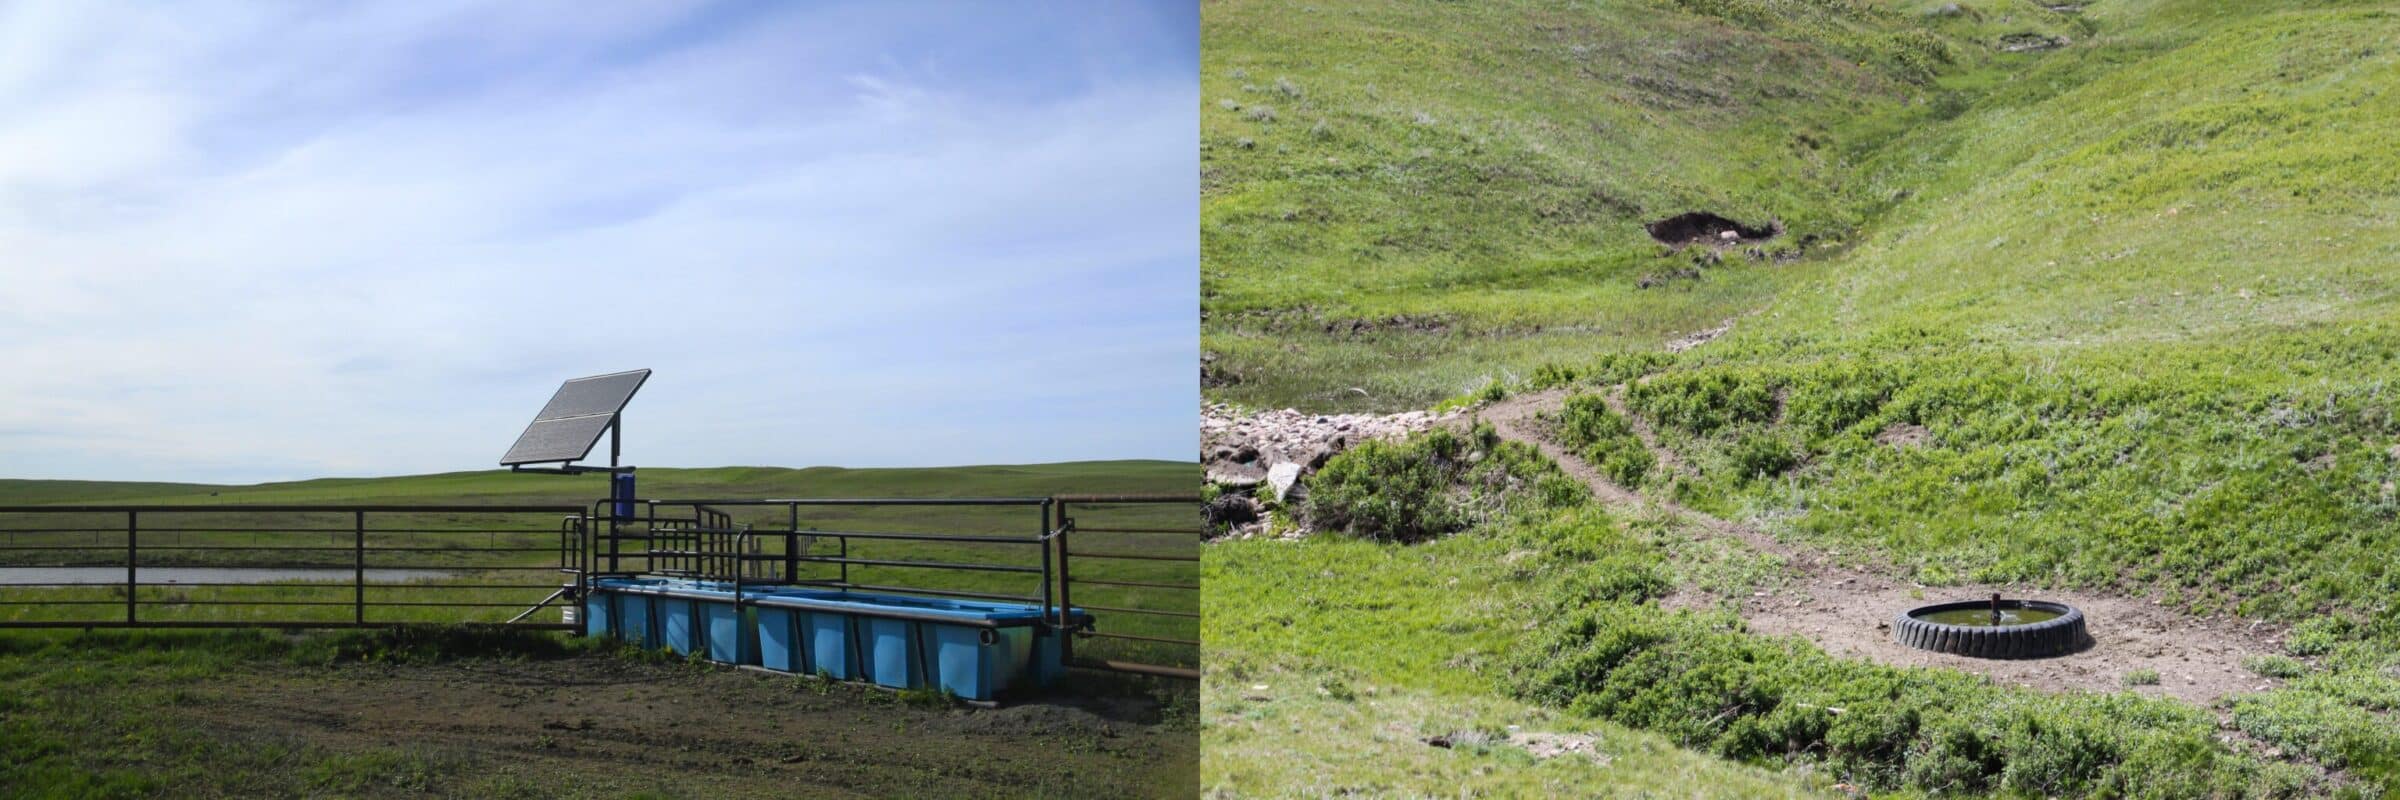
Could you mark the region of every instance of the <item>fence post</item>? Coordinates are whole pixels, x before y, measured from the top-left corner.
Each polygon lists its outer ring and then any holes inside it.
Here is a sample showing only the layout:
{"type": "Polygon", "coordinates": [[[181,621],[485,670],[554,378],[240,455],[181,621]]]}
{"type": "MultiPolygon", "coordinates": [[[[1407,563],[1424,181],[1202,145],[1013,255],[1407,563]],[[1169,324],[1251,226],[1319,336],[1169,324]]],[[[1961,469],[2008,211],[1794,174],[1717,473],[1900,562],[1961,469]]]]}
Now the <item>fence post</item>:
{"type": "Polygon", "coordinates": [[[1069,513],[1070,504],[1062,501],[1059,505],[1056,523],[1056,540],[1060,623],[1067,628],[1062,631],[1060,643],[1063,664],[1074,662],[1073,646],[1074,633],[1071,627],[1071,553],[1069,539],[1075,524],[1069,513]]]}
{"type": "Polygon", "coordinates": [[[364,510],[354,511],[354,622],[364,624],[364,510]]]}
{"type": "Polygon", "coordinates": [[[798,582],[798,554],[797,550],[798,530],[798,503],[787,504],[789,515],[789,523],[784,541],[785,547],[785,563],[782,581],[786,583],[794,583],[798,582]]]}
{"type": "MultiPolygon", "coordinates": [[[[621,570],[619,543],[621,514],[616,503],[609,503],[609,515],[606,524],[610,549],[607,555],[608,571],[613,574],[621,570]]],[[[646,512],[655,513],[651,509],[645,508],[646,512]]]]}
{"type": "Polygon", "coordinates": [[[137,622],[137,594],[138,586],[137,573],[138,551],[138,512],[129,510],[126,514],[126,592],[125,621],[129,627],[137,622]]]}
{"type": "Polygon", "coordinates": [[[596,566],[596,537],[598,528],[589,517],[585,517],[579,512],[579,518],[576,522],[576,535],[579,546],[576,577],[577,597],[581,599],[588,596],[590,588],[591,573],[596,566]]]}
{"type": "Polygon", "coordinates": [[[1054,574],[1050,540],[1053,500],[1045,497],[1040,504],[1041,522],[1037,538],[1037,543],[1041,558],[1041,570],[1043,617],[1054,635],[1062,625],[1052,601],[1054,574]]]}

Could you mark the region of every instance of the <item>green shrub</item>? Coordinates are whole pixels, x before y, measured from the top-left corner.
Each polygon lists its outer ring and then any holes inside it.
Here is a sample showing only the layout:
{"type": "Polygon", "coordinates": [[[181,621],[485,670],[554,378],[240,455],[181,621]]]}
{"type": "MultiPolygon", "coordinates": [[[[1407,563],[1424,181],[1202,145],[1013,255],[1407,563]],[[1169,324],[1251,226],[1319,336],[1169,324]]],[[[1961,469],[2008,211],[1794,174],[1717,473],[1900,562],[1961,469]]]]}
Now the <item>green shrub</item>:
{"type": "Polygon", "coordinates": [[[2242,667],[2256,674],[2266,677],[2281,679],[2294,679],[2306,675],[2308,671],[2307,665],[2295,659],[2282,655],[2268,654],[2244,659],[2242,667]]]}
{"type": "Polygon", "coordinates": [[[1844,360],[1798,370],[1788,381],[1785,419],[1816,437],[1835,435],[1877,415],[1902,385],[1897,371],[1880,365],[1866,364],[1844,360]]]}
{"type": "Polygon", "coordinates": [[[2259,739],[2305,755],[2335,769],[2347,767],[2355,761],[2370,765],[2389,764],[2400,751],[2400,735],[2370,712],[2313,692],[2281,690],[2238,696],[2231,702],[2234,727],[2259,739]]]}
{"type": "Polygon", "coordinates": [[[1506,398],[1509,394],[1507,384],[1495,377],[1488,380],[1486,384],[1476,394],[1477,399],[1486,403],[1497,402],[1506,398]]]}
{"type": "Polygon", "coordinates": [[[1535,368],[1528,381],[1529,388],[1536,391],[1573,384],[1578,380],[1579,373],[1575,368],[1555,363],[1545,363],[1535,368]]]}
{"type": "Polygon", "coordinates": [[[2128,672],[2122,677],[2122,682],[2129,687],[2159,685],[2162,676],[2155,670],[2149,669],[2137,669],[2128,672]]]}
{"type": "Polygon", "coordinates": [[[1601,396],[1587,394],[1569,397],[1559,415],[1556,431],[1561,441],[1609,479],[1623,486],[1638,487],[1656,465],[1655,457],[1634,433],[1629,422],[1612,411],[1601,396]]]}
{"type": "Polygon", "coordinates": [[[1669,354],[1652,351],[1607,353],[1595,360],[1581,372],[1584,379],[1594,384],[1609,384],[1630,383],[1659,371],[1672,363],[1673,357],[1669,354]]]}
{"type": "Polygon", "coordinates": [[[1451,533],[1528,509],[1566,507],[1583,503],[1589,494],[1526,444],[1501,441],[1487,424],[1464,437],[1445,429],[1428,430],[1399,443],[1367,441],[1336,456],[1310,478],[1302,512],[1310,527],[1376,540],[1413,542],[1451,533]]]}
{"type": "Polygon", "coordinates": [[[1334,457],[1308,481],[1306,516],[1310,527],[1375,539],[1414,541],[1464,529],[1467,521],[1458,508],[1443,497],[1452,484],[1452,460],[1456,452],[1455,437],[1437,430],[1412,446],[1378,441],[1364,442],[1334,457]]]}
{"type": "Polygon", "coordinates": [[[2295,656],[2317,656],[2332,652],[2338,645],[2352,636],[2354,627],[2348,619],[2337,616],[2322,616],[2306,620],[2292,627],[2286,636],[2284,646],[2287,652],[2295,656]]]}
{"type": "Polygon", "coordinates": [[[1736,424],[1772,421],[1776,411],[1775,386],[1758,375],[1737,375],[1729,370],[1716,369],[1702,372],[1662,374],[1630,387],[1628,399],[1633,411],[1659,423],[1702,435],[1736,424]]]}
{"type": "MultiPolygon", "coordinates": [[[[2208,713],[2174,701],[2128,694],[2054,696],[2003,687],[1954,671],[1897,668],[1836,658],[1801,643],[1751,636],[1727,613],[1663,612],[1654,606],[1602,601],[1577,612],[1557,614],[1504,664],[1504,686],[1521,698],[1666,734],[1678,742],[1740,760],[1804,759],[1821,761],[1825,771],[1873,788],[2037,796],[2221,797],[2290,796],[2310,789],[2305,769],[2265,765],[2214,740],[2216,722],[2208,713]]],[[[2318,737],[2328,746],[2376,753],[2374,744],[2355,735],[2318,737]]]]}
{"type": "Polygon", "coordinates": [[[1975,719],[1947,718],[1927,728],[1922,738],[1927,743],[1923,750],[1903,763],[1900,777],[1907,783],[1938,793],[1959,794],[1989,792],[1992,777],[2002,773],[2007,765],[1995,732],[1975,719]]]}
{"type": "Polygon", "coordinates": [[[1507,384],[1497,377],[1490,377],[1482,387],[1474,391],[1450,397],[1434,405],[1432,410],[1438,413],[1471,408],[1478,405],[1497,402],[1506,398],[1510,392],[1507,384]]]}
{"type": "Polygon", "coordinates": [[[1656,465],[1655,457],[1637,438],[1623,437],[1596,443],[1582,451],[1582,457],[1612,481],[1627,488],[1639,488],[1656,465]]]}
{"type": "Polygon", "coordinates": [[[1644,556],[1619,553],[1606,556],[1596,561],[1576,564],[1554,592],[1553,600],[1560,609],[1575,609],[1608,602],[1637,603],[1664,595],[1673,587],[1671,581],[1644,556]]]}
{"type": "Polygon", "coordinates": [[[1758,480],[1781,474],[1799,464],[1799,459],[1790,445],[1774,435],[1761,432],[1746,433],[1738,439],[1731,452],[1733,466],[1742,480],[1758,480]]]}

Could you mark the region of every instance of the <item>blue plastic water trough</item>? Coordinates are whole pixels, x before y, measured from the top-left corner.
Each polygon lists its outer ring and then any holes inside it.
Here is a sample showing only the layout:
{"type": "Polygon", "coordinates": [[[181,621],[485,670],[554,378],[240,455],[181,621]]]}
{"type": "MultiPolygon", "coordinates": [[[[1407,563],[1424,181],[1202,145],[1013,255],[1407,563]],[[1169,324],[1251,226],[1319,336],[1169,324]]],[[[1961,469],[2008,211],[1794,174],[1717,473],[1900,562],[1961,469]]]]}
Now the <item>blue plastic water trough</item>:
{"type": "MultiPolygon", "coordinates": [[[[596,578],[584,602],[587,635],[613,637],[647,648],[664,647],[723,663],[757,666],[776,671],[873,682],[891,688],[940,688],[968,700],[987,701],[1013,689],[1049,684],[1065,671],[1057,638],[1043,622],[1040,606],[789,587],[744,587],[738,598],[730,583],[681,579],[596,578]]],[[[1065,611],[1069,631],[1087,625],[1092,617],[1078,608],[1065,611]]]]}

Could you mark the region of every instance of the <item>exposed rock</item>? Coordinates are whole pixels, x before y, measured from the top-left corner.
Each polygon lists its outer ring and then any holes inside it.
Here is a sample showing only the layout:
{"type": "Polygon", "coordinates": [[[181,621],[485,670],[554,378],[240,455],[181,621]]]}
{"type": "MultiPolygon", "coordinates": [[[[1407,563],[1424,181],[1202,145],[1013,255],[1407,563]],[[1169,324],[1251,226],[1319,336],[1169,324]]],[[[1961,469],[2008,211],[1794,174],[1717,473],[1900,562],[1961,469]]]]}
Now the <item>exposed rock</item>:
{"type": "Polygon", "coordinates": [[[1213,471],[1236,475],[1256,475],[1263,478],[1266,467],[1286,461],[1312,469],[1320,467],[1326,460],[1353,445],[1371,439],[1394,440],[1413,432],[1427,429],[1452,415],[1417,411],[1392,414],[1308,414],[1290,408],[1246,413],[1223,404],[1210,404],[1204,408],[1201,423],[1201,456],[1204,465],[1213,471]]]}
{"type": "Polygon", "coordinates": [[[1203,506],[1203,520],[1213,526],[1239,527],[1258,522],[1261,518],[1261,510],[1256,500],[1247,494],[1235,493],[1225,493],[1203,506]]]}
{"type": "MultiPolygon", "coordinates": [[[[1292,409],[1246,412],[1224,404],[1208,404],[1202,409],[1200,454],[1208,481],[1238,492],[1251,492],[1263,487],[1280,501],[1296,501],[1293,491],[1305,492],[1305,478],[1341,452],[1361,442],[1371,440],[1395,440],[1433,426],[1455,415],[1417,411],[1392,414],[1311,414],[1292,409]]],[[[1227,534],[1238,538],[1264,533],[1264,519],[1234,526],[1227,534]]]]}
{"type": "Polygon", "coordinates": [[[1278,502],[1285,502],[1297,485],[1303,469],[1302,465],[1290,462],[1279,462],[1267,470],[1266,485],[1278,502]]]}
{"type": "Polygon", "coordinates": [[[1264,473],[1246,465],[1213,465],[1206,470],[1205,480],[1209,483],[1232,489],[1250,490],[1264,481],[1264,473]]]}
{"type": "Polygon", "coordinates": [[[2071,44],[2071,39],[2065,36],[2047,36],[2036,33],[2014,33],[2003,36],[1999,42],[1999,48],[2006,52],[2014,53],[2048,51],[2071,44]]]}
{"type": "Polygon", "coordinates": [[[1735,320],[1729,319],[1716,327],[1702,330],[1666,343],[1666,349],[1671,353],[1679,353],[1702,345],[1731,331],[1735,324],[1735,320]]]}
{"type": "Polygon", "coordinates": [[[1521,746],[1538,761],[1562,756],[1575,755],[1591,758],[1604,766],[1612,761],[1612,757],[1600,750],[1596,737],[1580,734],[1536,732],[1512,732],[1509,736],[1511,743],[1521,746]]]}

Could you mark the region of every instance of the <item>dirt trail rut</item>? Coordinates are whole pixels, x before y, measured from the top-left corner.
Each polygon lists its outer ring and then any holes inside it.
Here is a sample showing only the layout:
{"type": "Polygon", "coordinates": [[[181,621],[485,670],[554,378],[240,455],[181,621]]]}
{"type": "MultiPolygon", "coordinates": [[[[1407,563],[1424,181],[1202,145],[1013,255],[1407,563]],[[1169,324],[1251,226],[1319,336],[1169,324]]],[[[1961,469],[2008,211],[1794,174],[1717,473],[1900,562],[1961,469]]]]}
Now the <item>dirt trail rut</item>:
{"type": "MultiPolygon", "coordinates": [[[[2207,705],[2229,694],[2263,690],[2281,683],[2249,672],[2240,665],[2245,657],[2280,651],[2280,629],[2228,619],[2193,617],[2148,599],[2034,585],[1967,584],[1929,589],[1880,570],[1845,567],[1810,547],[1785,542],[1754,526],[1719,518],[1615,484],[1549,438],[1538,416],[1562,407],[1565,389],[1515,396],[1480,410],[1475,417],[1492,424],[1501,437],[1533,445],[1572,476],[1589,485],[1603,503],[1652,507],[1686,523],[1686,528],[1702,535],[1727,538],[1785,560],[1786,582],[1748,597],[1722,598],[1682,595],[1667,599],[1668,606],[1699,607],[1724,599],[1735,601],[1751,630],[1768,635],[1799,635],[1835,654],[1897,665],[1945,667],[1986,676],[1999,683],[2048,690],[2118,691],[2127,673],[2147,669],[2160,675],[2160,683],[2134,690],[2207,705]],[[2032,597],[2066,602],[2085,610],[2095,646],[2068,656],[2026,661],[1983,660],[1917,650],[1897,644],[1887,626],[1892,618],[1911,607],[1945,600],[1984,598],[1996,592],[2009,597],[2032,597]]],[[[1659,444],[1648,424],[1627,413],[1636,433],[1669,470],[1684,472],[1684,462],[1659,444]]],[[[1622,386],[1609,394],[1611,407],[1624,414],[1622,386]]]]}

